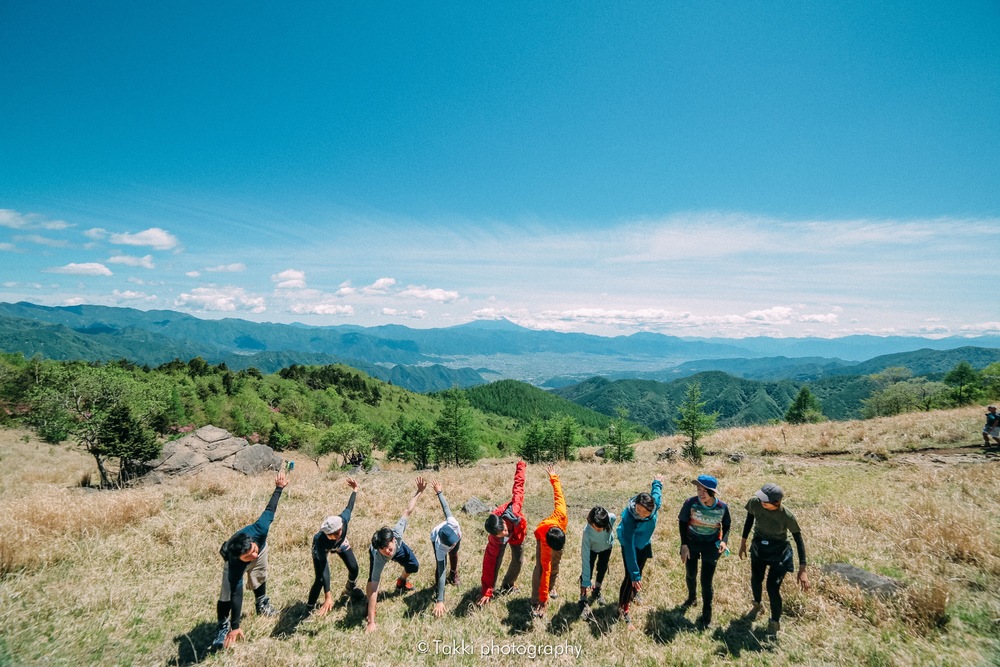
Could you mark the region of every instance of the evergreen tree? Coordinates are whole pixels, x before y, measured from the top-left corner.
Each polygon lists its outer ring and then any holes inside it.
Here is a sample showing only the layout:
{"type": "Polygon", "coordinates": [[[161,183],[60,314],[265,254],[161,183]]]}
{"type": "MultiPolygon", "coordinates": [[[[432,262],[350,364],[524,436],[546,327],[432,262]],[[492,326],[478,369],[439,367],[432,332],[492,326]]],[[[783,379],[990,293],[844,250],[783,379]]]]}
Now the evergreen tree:
{"type": "Polygon", "coordinates": [[[440,394],[444,404],[442,411],[435,424],[433,432],[433,439],[436,459],[439,463],[461,465],[476,461],[480,456],[480,448],[475,439],[475,433],[470,408],[464,393],[457,389],[449,389],[440,394]]]}
{"type": "Polygon", "coordinates": [[[399,436],[389,447],[387,455],[390,460],[399,460],[413,463],[417,470],[429,468],[433,451],[433,436],[431,424],[421,419],[407,419],[400,415],[397,425],[399,432],[399,436]]]}
{"type": "Polygon", "coordinates": [[[817,423],[825,420],[819,400],[811,393],[808,387],[803,386],[785,415],[785,420],[791,424],[817,423]]]}
{"type": "Polygon", "coordinates": [[[543,460],[546,452],[545,442],[546,438],[545,430],[539,419],[532,419],[529,423],[525,431],[520,449],[520,454],[525,461],[529,463],[537,463],[543,460]]]}
{"type": "Polygon", "coordinates": [[[618,416],[609,427],[608,436],[608,444],[605,449],[605,458],[619,463],[633,460],[635,453],[633,445],[635,439],[635,435],[627,419],[628,411],[619,405],[614,409],[618,416]]]}
{"type": "Polygon", "coordinates": [[[718,413],[705,414],[704,408],[707,402],[701,400],[701,390],[699,382],[690,382],[688,386],[683,403],[679,406],[679,417],[675,420],[676,430],[687,437],[688,441],[682,449],[682,455],[695,463],[700,463],[704,455],[704,448],[697,443],[701,438],[714,430],[718,413]]]}
{"type": "Polygon", "coordinates": [[[958,406],[970,404],[975,400],[980,379],[979,374],[968,361],[961,361],[950,371],[943,378],[944,383],[952,387],[954,400],[958,406]]]}

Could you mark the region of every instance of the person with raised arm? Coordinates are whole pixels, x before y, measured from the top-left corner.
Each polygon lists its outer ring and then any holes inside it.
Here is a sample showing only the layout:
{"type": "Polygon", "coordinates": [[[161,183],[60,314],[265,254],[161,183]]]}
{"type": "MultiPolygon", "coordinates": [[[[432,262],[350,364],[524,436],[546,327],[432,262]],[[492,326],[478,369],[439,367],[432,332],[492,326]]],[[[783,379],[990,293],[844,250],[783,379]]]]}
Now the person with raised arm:
{"type": "Polygon", "coordinates": [[[322,617],[332,609],[334,603],[331,587],[328,554],[336,553],[346,566],[348,573],[348,579],[340,598],[347,602],[355,589],[359,568],[356,557],[347,538],[348,528],[355,502],[360,486],[354,478],[347,478],[347,484],[352,490],[347,506],[339,515],[330,515],[325,518],[318,532],[313,536],[311,553],[315,577],[308,599],[307,605],[310,610],[315,609],[321,589],[325,594],[325,600],[316,612],[317,616],[322,617]]]}
{"type": "Polygon", "coordinates": [[[651,539],[655,529],[662,496],[662,475],[657,475],[654,479],[649,493],[643,492],[631,498],[622,513],[617,531],[617,535],[622,551],[625,573],[619,592],[618,606],[620,617],[626,624],[629,630],[635,629],[630,613],[630,606],[642,587],[642,571],[648,559],[652,557],[651,539]]]}
{"type": "Polygon", "coordinates": [[[487,545],[484,554],[481,580],[482,590],[478,605],[482,606],[489,602],[495,593],[506,594],[516,590],[516,581],[520,573],[523,561],[523,543],[526,537],[527,522],[523,514],[524,489],[526,465],[524,461],[518,461],[516,465],[511,499],[508,503],[496,507],[486,519],[485,528],[488,534],[487,545]],[[511,550],[511,560],[499,590],[495,589],[505,550],[508,545],[511,550]]]}
{"type": "Polygon", "coordinates": [[[443,493],[443,485],[440,481],[433,483],[433,488],[441,505],[444,514],[445,520],[433,528],[430,534],[430,538],[436,561],[436,572],[435,577],[437,592],[434,615],[439,618],[443,616],[445,612],[444,600],[446,583],[458,586],[458,557],[461,540],[461,529],[459,524],[452,514],[443,493]],[[450,570],[446,576],[446,558],[450,563],[450,570]]]}
{"type": "Polygon", "coordinates": [[[549,598],[555,596],[555,586],[566,537],[565,531],[568,523],[567,507],[559,478],[553,466],[548,466],[547,471],[554,495],[554,511],[538,525],[534,532],[536,543],[536,561],[532,577],[532,588],[531,601],[533,616],[543,617],[549,598]]]}
{"type": "Polygon", "coordinates": [[[366,589],[368,604],[366,633],[372,633],[377,627],[376,620],[376,605],[381,576],[385,565],[391,561],[398,563],[403,567],[403,574],[396,581],[396,589],[404,592],[413,591],[413,584],[408,581],[409,576],[419,571],[419,563],[414,553],[403,541],[403,535],[408,524],[409,516],[415,508],[418,498],[426,488],[427,484],[423,477],[416,477],[416,490],[399,520],[393,528],[382,527],[373,534],[369,550],[370,562],[369,577],[366,589]]]}

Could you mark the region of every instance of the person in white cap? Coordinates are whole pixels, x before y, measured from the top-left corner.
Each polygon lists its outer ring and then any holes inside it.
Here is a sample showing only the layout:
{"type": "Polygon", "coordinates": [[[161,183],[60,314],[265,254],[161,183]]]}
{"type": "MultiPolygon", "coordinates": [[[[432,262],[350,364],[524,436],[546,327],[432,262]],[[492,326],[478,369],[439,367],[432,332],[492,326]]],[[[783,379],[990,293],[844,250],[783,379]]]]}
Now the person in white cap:
{"type": "Polygon", "coordinates": [[[334,603],[331,589],[328,553],[335,553],[340,557],[348,571],[348,579],[340,598],[348,602],[355,589],[359,568],[355,555],[347,538],[348,525],[351,518],[357,494],[360,489],[358,482],[352,478],[347,478],[347,484],[352,490],[347,506],[340,515],[330,515],[325,518],[319,531],[313,536],[311,553],[315,576],[314,582],[310,591],[307,604],[309,609],[314,609],[321,589],[325,592],[325,600],[316,612],[317,616],[322,617],[331,610],[334,603]]]}
{"type": "Polygon", "coordinates": [[[806,554],[800,528],[793,513],[782,504],[784,492],[777,484],[767,483],[746,503],[747,518],[743,528],[739,556],[741,560],[745,558],[747,551],[747,538],[754,527],[754,535],[751,550],[751,589],[754,601],[750,615],[753,619],[762,610],[762,585],[766,577],[766,585],[770,606],[769,632],[773,633],[779,630],[782,611],[781,585],[786,574],[795,570],[792,551],[786,537],[790,532],[796,544],[799,560],[798,582],[804,591],[810,586],[806,572],[806,554]]]}
{"type": "Polygon", "coordinates": [[[435,578],[437,590],[437,596],[434,611],[435,617],[442,617],[445,612],[444,600],[446,583],[458,586],[458,557],[461,540],[461,529],[459,524],[452,514],[443,493],[443,486],[440,481],[433,483],[433,488],[441,505],[444,514],[445,520],[433,528],[430,533],[430,538],[436,561],[436,571],[435,578]],[[446,557],[450,562],[450,572],[445,576],[446,564],[446,557]]]}

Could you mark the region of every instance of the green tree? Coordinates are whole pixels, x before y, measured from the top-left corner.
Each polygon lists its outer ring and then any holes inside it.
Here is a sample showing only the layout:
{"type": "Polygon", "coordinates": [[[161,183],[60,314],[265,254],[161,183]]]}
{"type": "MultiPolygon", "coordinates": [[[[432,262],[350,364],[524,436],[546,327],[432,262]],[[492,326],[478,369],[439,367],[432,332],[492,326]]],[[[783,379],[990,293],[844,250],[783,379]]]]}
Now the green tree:
{"type": "Polygon", "coordinates": [[[1000,399],[1000,362],[994,362],[983,369],[980,374],[984,391],[988,400],[993,400],[1000,399]]]}
{"type": "Polygon", "coordinates": [[[336,453],[342,457],[342,466],[363,466],[370,469],[372,462],[372,442],[371,435],[360,425],[344,422],[333,425],[326,430],[320,438],[319,445],[324,453],[336,453]]]}
{"type": "Polygon", "coordinates": [[[580,436],[578,422],[572,417],[564,417],[556,423],[553,434],[552,451],[556,458],[564,460],[572,460],[576,449],[579,445],[580,436]]]}
{"type": "Polygon", "coordinates": [[[392,460],[400,460],[413,463],[416,469],[420,470],[429,468],[433,451],[433,434],[431,424],[423,419],[408,419],[401,415],[397,423],[399,436],[388,449],[388,458],[392,460]]]}
{"type": "Polygon", "coordinates": [[[803,386],[785,415],[785,421],[792,424],[817,423],[825,420],[819,400],[811,393],[808,387],[803,386]]]}
{"type": "Polygon", "coordinates": [[[619,463],[633,460],[635,455],[633,444],[636,438],[635,434],[628,420],[628,411],[623,407],[619,406],[614,409],[618,417],[608,426],[608,443],[605,449],[605,458],[619,463]]]}
{"type": "Polygon", "coordinates": [[[436,459],[439,463],[460,465],[477,461],[480,456],[480,448],[475,438],[475,430],[468,401],[463,392],[457,389],[450,389],[442,392],[443,408],[434,426],[433,437],[436,459]]]}
{"type": "Polygon", "coordinates": [[[519,452],[526,462],[531,463],[537,463],[544,460],[546,452],[546,436],[544,427],[540,420],[536,419],[532,419],[525,430],[519,452]]]}
{"type": "Polygon", "coordinates": [[[955,403],[960,406],[970,404],[975,400],[980,380],[980,375],[968,361],[961,361],[950,371],[943,378],[944,383],[952,387],[955,403]]]}
{"type": "Polygon", "coordinates": [[[704,449],[698,442],[701,438],[715,430],[718,413],[706,413],[704,409],[708,402],[701,400],[701,390],[699,382],[692,382],[688,384],[684,400],[678,409],[679,415],[675,422],[676,431],[687,437],[687,442],[682,449],[682,456],[697,464],[702,461],[704,454],[704,449]]]}

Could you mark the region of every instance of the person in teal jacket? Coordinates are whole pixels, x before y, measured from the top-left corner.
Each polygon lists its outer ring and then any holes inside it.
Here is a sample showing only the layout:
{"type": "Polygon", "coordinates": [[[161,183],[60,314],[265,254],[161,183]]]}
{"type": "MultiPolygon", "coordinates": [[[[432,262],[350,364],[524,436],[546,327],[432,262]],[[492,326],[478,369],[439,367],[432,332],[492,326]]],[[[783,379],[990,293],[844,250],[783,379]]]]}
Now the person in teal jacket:
{"type": "Polygon", "coordinates": [[[647,560],[652,556],[651,539],[655,529],[662,496],[662,476],[657,474],[652,483],[650,493],[641,493],[631,499],[623,511],[617,530],[618,539],[621,546],[625,571],[625,575],[620,589],[618,605],[620,614],[630,630],[635,630],[630,615],[630,605],[641,588],[641,577],[643,568],[647,560]]]}

